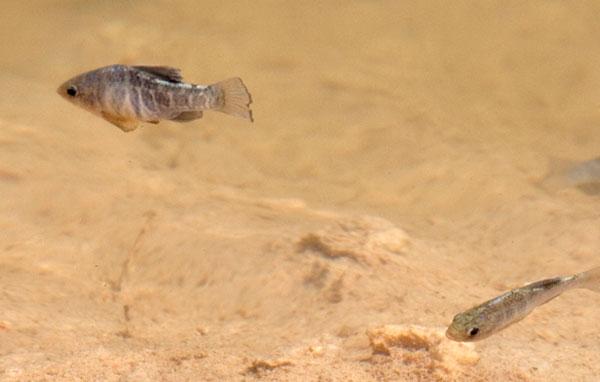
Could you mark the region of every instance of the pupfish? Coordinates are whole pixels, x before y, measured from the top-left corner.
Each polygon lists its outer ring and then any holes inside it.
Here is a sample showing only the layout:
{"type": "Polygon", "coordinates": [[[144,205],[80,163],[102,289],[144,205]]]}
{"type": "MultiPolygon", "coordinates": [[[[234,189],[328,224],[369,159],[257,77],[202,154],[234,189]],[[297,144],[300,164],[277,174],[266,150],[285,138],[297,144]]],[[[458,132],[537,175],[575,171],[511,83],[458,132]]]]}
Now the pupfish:
{"type": "Polygon", "coordinates": [[[570,184],[575,185],[588,194],[596,194],[600,193],[600,157],[586,161],[572,167],[567,171],[566,176],[570,184]]]}
{"type": "Polygon", "coordinates": [[[463,342],[477,341],[486,338],[523,319],[537,307],[544,304],[568,290],[576,288],[584,288],[600,293],[600,266],[589,271],[569,276],[551,278],[531,283],[519,288],[514,289],[455,316],[451,324],[446,331],[446,336],[451,340],[463,342]]]}
{"type": "Polygon", "coordinates": [[[581,162],[576,162],[555,158],[551,160],[551,170],[539,184],[545,189],[549,191],[555,191],[569,187],[576,187],[581,191],[589,195],[600,195],[600,157],[599,157],[581,162]]]}
{"type": "Polygon", "coordinates": [[[179,69],[165,66],[139,66],[111,65],[81,74],[63,83],[57,90],[60,95],[72,103],[100,116],[125,132],[133,131],[139,126],[140,122],[157,123],[162,120],[169,120],[179,122],[186,122],[201,118],[205,110],[214,110],[253,121],[252,112],[249,107],[251,103],[251,96],[240,78],[233,78],[207,86],[188,83],[184,82],[179,69]]]}

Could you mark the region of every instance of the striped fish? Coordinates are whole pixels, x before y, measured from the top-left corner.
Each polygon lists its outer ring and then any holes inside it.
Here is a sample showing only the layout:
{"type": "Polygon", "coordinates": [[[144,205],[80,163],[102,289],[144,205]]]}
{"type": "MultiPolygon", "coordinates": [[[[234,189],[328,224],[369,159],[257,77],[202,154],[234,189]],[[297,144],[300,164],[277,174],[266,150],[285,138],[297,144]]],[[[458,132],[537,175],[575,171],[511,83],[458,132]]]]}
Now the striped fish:
{"type": "Polygon", "coordinates": [[[162,120],[186,122],[201,118],[204,110],[214,110],[253,121],[252,114],[250,109],[251,97],[240,78],[233,78],[207,86],[185,83],[178,69],[164,66],[136,66],[112,65],[81,74],[63,83],[57,90],[60,95],[71,102],[98,115],[126,132],[135,130],[141,122],[158,123],[162,120]]]}
{"type": "Polygon", "coordinates": [[[448,338],[455,341],[464,342],[477,341],[488,337],[521,320],[531,313],[535,308],[548,302],[566,291],[576,288],[584,288],[600,293],[600,266],[587,271],[569,276],[556,277],[531,283],[519,288],[514,289],[461,313],[456,315],[445,333],[448,338]]]}

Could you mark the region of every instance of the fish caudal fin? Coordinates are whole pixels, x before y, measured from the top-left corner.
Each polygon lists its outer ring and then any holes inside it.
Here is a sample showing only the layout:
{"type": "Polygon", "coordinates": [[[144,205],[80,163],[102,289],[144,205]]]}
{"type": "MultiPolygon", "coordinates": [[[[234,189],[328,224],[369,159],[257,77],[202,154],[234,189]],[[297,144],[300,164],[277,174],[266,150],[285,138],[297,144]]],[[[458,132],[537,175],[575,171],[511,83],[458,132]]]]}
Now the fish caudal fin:
{"type": "Polygon", "coordinates": [[[253,122],[252,112],[249,107],[252,102],[251,96],[240,78],[232,78],[227,80],[216,83],[211,86],[217,89],[218,93],[223,95],[222,105],[214,109],[224,113],[247,119],[253,122]]]}
{"type": "Polygon", "coordinates": [[[578,275],[579,282],[578,287],[588,289],[600,293],[600,267],[597,267],[578,275]]]}

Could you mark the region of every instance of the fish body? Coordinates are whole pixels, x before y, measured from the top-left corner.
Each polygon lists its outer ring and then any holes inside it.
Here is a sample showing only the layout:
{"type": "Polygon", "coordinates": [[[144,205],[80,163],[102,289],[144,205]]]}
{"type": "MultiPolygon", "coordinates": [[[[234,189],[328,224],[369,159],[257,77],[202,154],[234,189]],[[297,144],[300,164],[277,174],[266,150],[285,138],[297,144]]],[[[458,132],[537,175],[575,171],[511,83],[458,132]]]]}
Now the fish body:
{"type": "Polygon", "coordinates": [[[543,280],[528,284],[522,287],[514,289],[483,303],[455,316],[451,324],[447,329],[446,336],[452,340],[465,342],[481,340],[494,334],[510,325],[523,319],[537,307],[551,300],[564,292],[573,288],[584,288],[600,292],[600,266],[589,271],[570,276],[557,277],[543,280]]]}
{"type": "Polygon", "coordinates": [[[162,120],[185,122],[201,118],[204,110],[216,110],[253,121],[250,107],[251,97],[241,79],[234,78],[206,86],[183,82],[179,69],[167,67],[112,65],[81,74],[63,83],[58,89],[58,93],[69,101],[104,118],[124,131],[131,131],[138,127],[140,122],[157,123],[162,120]]]}

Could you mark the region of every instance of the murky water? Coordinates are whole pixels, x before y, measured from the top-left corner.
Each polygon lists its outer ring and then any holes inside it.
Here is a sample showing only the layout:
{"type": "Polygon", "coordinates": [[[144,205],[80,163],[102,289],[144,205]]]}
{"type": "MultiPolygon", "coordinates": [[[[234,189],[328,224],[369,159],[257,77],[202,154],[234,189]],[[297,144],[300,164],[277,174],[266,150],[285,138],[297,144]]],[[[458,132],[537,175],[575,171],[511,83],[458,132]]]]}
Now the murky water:
{"type": "MultiPolygon", "coordinates": [[[[230,200],[294,200],[313,209],[386,218],[434,252],[406,260],[410,269],[418,269],[414,283],[396,285],[392,274],[388,284],[402,290],[423,284],[422,296],[390,309],[384,297],[379,316],[356,323],[355,331],[363,333],[365,322],[390,323],[409,322],[443,327],[457,311],[510,286],[557,274],[577,272],[600,264],[600,211],[598,195],[569,186],[548,189],[540,185],[558,162],[579,163],[600,155],[600,7],[593,3],[544,2],[517,3],[357,1],[306,2],[132,1],[6,1],[0,17],[0,193],[2,262],[7,288],[16,291],[19,281],[49,277],[55,292],[68,296],[74,284],[88,285],[91,296],[113,302],[123,253],[138,253],[137,231],[155,223],[164,236],[138,254],[169,252],[161,261],[180,261],[173,249],[203,228],[225,232],[230,225],[273,232],[274,227],[260,229],[263,220],[279,222],[275,225],[318,228],[280,211],[276,218],[235,204],[230,200]],[[217,113],[206,113],[202,120],[187,124],[162,123],[125,134],[104,121],[69,104],[55,94],[56,86],[74,74],[112,63],[169,65],[181,68],[187,82],[208,83],[239,75],[253,94],[254,125],[217,113]],[[189,209],[200,208],[197,217],[221,199],[233,204],[207,211],[205,217],[221,228],[183,218],[189,209]],[[89,279],[114,285],[106,296],[85,282],[89,279]],[[75,270],[81,257],[94,259],[79,272],[75,270]]],[[[573,292],[557,300],[517,328],[482,346],[480,368],[501,359],[500,368],[519,370],[524,380],[565,372],[585,378],[599,372],[598,295],[573,292]],[[536,364],[558,348],[568,348],[577,366],[536,364]]],[[[10,358],[18,345],[31,351],[33,344],[51,336],[34,323],[46,314],[63,323],[61,311],[42,288],[34,285],[0,302],[8,312],[0,321],[19,332],[2,347],[4,372],[39,362],[35,355],[20,361],[10,358]],[[23,317],[14,302],[20,298],[38,301],[23,317]],[[26,329],[15,323],[28,319],[26,329]]],[[[264,282],[263,276],[235,284],[239,257],[247,258],[239,272],[247,277],[261,267],[261,249],[243,256],[245,246],[260,248],[259,238],[237,247],[238,255],[208,263],[226,287],[211,292],[217,302],[264,282]]],[[[330,309],[317,306],[283,318],[262,321],[259,307],[252,327],[288,328],[297,319],[313,322],[312,336],[334,330],[311,321],[330,309]]],[[[268,345],[251,338],[241,347],[270,354],[286,344],[282,337],[268,345]]],[[[252,308],[225,301],[221,319],[230,323],[237,308],[252,318],[252,308]]],[[[208,237],[193,245],[209,252],[213,245],[226,254],[230,249],[225,242],[216,246],[208,237]]],[[[196,269],[181,259],[182,281],[196,269]]],[[[226,332],[220,332],[212,346],[231,342],[226,332]]],[[[249,234],[241,228],[230,235],[232,241],[249,234]]],[[[238,301],[261,301],[260,296],[240,296],[238,301]]],[[[184,302],[174,311],[193,315],[184,302]]],[[[140,285],[154,285],[151,270],[140,285]]],[[[311,375],[330,366],[326,357],[311,375]]],[[[145,336],[160,342],[159,333],[145,336]]],[[[282,228],[284,239],[294,235],[282,228]]],[[[163,304],[153,300],[152,311],[163,304]]]]}

